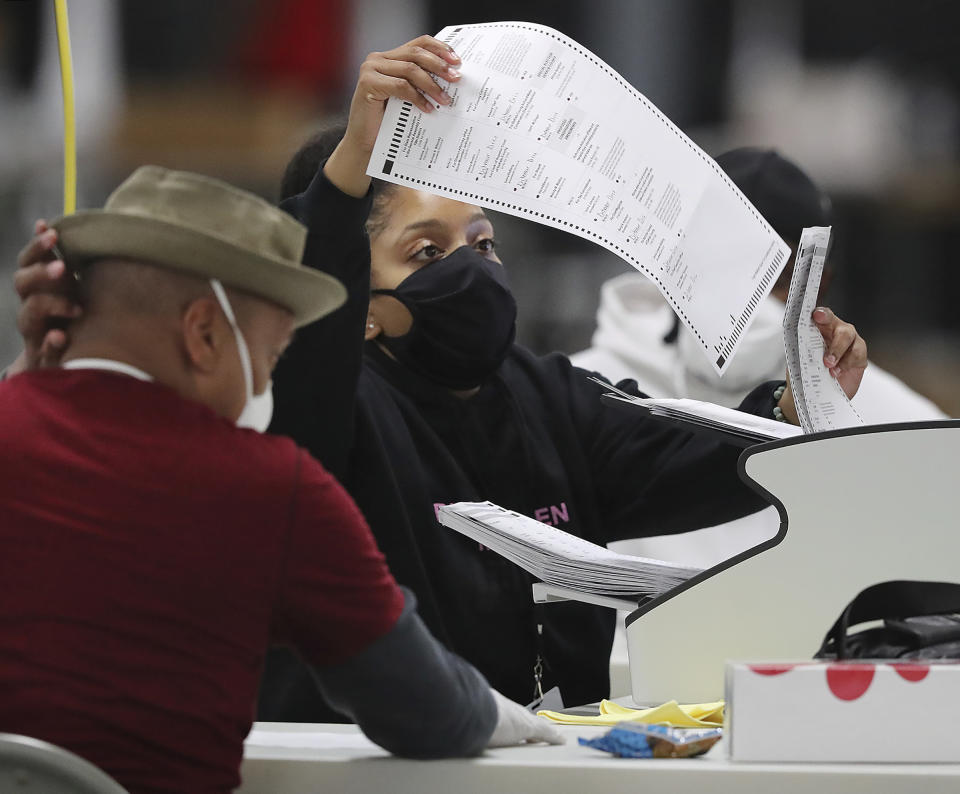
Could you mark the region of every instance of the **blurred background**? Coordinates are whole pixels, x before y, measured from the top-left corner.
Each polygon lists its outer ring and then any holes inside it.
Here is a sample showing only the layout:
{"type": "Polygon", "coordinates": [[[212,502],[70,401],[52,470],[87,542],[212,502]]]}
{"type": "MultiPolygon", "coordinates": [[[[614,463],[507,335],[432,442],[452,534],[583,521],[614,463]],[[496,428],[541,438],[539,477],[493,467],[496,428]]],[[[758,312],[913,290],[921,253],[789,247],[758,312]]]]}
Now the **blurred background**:
{"type": "MultiPolygon", "coordinates": [[[[837,271],[828,301],[868,339],[872,358],[955,416],[960,416],[960,270],[955,264],[960,227],[960,5],[952,0],[560,0],[491,0],[468,4],[422,0],[166,0],[160,3],[107,0],[69,0],[77,101],[79,207],[100,206],[110,190],[138,164],[153,163],[217,175],[274,200],[286,160],[312,130],[346,110],[357,68],[369,50],[384,50],[449,24],[518,19],[547,24],[571,36],[612,65],[711,155],[741,144],[771,146],[795,161],[831,193],[837,212],[837,271]]],[[[0,364],[11,362],[20,348],[10,276],[36,217],[55,217],[62,212],[62,112],[52,0],[5,0],[0,3],[0,364]]],[[[498,243],[520,305],[520,341],[538,352],[573,352],[589,345],[601,282],[630,268],[597,246],[554,230],[495,214],[498,243]]]]}

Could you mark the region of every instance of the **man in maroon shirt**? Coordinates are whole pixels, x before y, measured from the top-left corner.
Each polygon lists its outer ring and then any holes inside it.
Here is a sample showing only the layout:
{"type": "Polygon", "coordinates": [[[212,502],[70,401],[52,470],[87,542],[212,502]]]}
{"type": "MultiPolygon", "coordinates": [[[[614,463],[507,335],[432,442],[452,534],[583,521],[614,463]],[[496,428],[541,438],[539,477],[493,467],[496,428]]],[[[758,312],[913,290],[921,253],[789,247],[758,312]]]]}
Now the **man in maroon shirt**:
{"type": "Polygon", "coordinates": [[[339,281],[300,266],[307,230],[288,215],[251,195],[205,177],[145,166],[113,193],[104,210],[78,213],[41,232],[21,256],[21,265],[37,268],[56,242],[78,277],[83,314],[71,327],[71,344],[62,369],[34,370],[0,382],[0,583],[0,732],[27,734],[59,744],[98,764],[134,792],[228,792],[238,784],[243,739],[250,728],[263,658],[268,642],[290,643],[311,663],[325,696],[377,742],[394,753],[421,757],[475,754],[492,744],[556,738],[554,729],[491,691],[477,671],[436,643],[418,619],[412,595],[397,586],[353,501],[321,466],[287,439],[254,433],[269,420],[270,372],[297,327],[337,308],[345,296],[339,281]]]}

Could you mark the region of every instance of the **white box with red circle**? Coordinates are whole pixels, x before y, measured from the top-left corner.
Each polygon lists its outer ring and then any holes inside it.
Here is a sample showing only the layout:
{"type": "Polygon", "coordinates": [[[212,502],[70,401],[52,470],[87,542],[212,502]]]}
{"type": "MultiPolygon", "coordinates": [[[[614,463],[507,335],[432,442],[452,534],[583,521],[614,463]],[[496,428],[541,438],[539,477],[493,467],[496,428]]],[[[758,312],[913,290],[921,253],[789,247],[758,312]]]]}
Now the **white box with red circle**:
{"type": "Polygon", "coordinates": [[[960,662],[836,661],[726,663],[726,704],[724,742],[728,756],[735,761],[782,762],[960,762],[960,731],[957,727],[957,712],[960,701],[960,662]]]}

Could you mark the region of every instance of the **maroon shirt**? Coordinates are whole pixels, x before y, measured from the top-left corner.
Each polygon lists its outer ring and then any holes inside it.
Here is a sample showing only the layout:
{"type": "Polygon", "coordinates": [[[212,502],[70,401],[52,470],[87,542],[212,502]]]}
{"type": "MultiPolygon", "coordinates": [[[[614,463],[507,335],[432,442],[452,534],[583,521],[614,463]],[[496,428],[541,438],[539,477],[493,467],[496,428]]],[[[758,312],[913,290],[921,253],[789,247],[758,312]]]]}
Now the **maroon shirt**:
{"type": "Polygon", "coordinates": [[[291,441],[243,430],[163,386],[112,373],[86,370],[50,370],[13,377],[0,387],[0,730],[43,738],[75,752],[106,770],[133,792],[228,792],[238,785],[244,738],[250,728],[263,656],[268,642],[288,642],[316,665],[341,663],[393,628],[404,601],[358,509],[331,475],[291,441]]]}

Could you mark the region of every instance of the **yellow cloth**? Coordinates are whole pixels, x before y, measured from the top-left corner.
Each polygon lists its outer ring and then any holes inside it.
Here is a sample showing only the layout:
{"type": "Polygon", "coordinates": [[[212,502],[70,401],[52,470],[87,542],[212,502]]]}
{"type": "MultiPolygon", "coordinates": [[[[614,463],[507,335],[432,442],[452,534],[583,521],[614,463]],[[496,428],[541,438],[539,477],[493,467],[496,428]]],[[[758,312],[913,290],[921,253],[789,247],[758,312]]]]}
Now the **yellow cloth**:
{"type": "Polygon", "coordinates": [[[724,701],[701,704],[689,704],[681,705],[674,701],[670,701],[654,708],[636,709],[625,707],[608,700],[602,700],[600,704],[600,714],[596,716],[571,715],[553,711],[541,710],[537,714],[560,724],[610,726],[626,721],[649,724],[663,724],[674,727],[720,727],[723,723],[724,701]]]}

